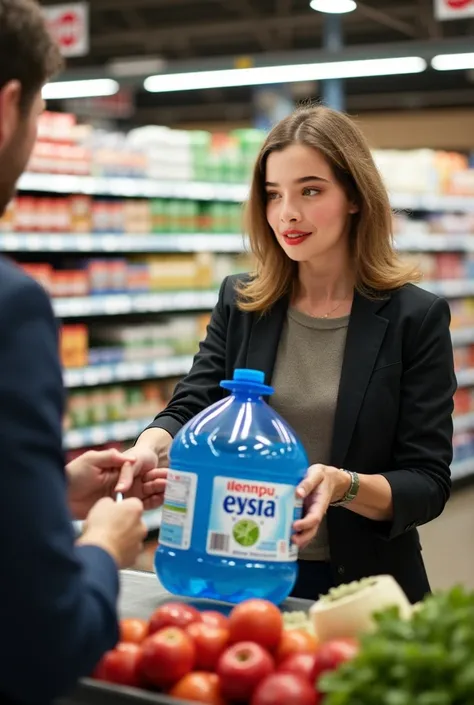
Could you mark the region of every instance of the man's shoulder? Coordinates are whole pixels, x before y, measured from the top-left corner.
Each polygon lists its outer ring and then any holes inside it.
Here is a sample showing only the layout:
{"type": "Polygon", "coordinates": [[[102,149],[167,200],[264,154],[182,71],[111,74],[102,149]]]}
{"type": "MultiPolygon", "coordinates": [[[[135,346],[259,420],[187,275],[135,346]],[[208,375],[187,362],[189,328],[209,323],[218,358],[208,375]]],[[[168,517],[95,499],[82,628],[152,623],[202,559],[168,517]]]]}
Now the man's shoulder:
{"type": "Polygon", "coordinates": [[[48,295],[41,285],[24,272],[19,266],[2,256],[0,256],[0,316],[11,314],[14,311],[26,307],[33,310],[37,309],[47,311],[51,306],[48,295]]]}

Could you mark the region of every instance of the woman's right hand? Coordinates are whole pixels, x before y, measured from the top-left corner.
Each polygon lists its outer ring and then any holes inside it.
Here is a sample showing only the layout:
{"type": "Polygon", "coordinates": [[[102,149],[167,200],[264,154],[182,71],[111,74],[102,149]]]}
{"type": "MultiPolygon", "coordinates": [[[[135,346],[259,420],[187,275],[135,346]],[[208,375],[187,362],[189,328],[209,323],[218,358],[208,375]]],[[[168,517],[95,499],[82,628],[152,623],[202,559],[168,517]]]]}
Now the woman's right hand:
{"type": "Polygon", "coordinates": [[[112,556],[119,569],[128,567],[135,562],[143,548],[143,542],[147,534],[147,528],[142,518],[143,512],[143,504],[138,498],[125,499],[121,502],[115,502],[110,498],[103,498],[96,503],[87,516],[82,536],[77,541],[77,545],[91,545],[100,547],[112,556]]]}
{"type": "Polygon", "coordinates": [[[165,489],[170,446],[173,440],[172,436],[164,429],[152,428],[144,431],[139,438],[135,446],[121,454],[130,457],[130,462],[125,462],[121,469],[120,474],[115,490],[129,496],[137,496],[143,500],[146,509],[154,509],[162,504],[165,489]]]}

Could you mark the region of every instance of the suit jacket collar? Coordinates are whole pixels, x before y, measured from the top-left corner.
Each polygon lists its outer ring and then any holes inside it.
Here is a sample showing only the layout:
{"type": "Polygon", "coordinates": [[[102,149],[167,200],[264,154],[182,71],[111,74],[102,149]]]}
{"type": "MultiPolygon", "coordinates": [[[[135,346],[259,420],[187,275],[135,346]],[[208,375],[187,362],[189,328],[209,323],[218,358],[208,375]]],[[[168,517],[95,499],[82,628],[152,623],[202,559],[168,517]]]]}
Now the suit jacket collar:
{"type": "MultiPolygon", "coordinates": [[[[370,299],[355,291],[353,304],[349,322],[336,410],[332,443],[331,463],[338,467],[343,467],[358,416],[380,347],[383,341],[388,323],[387,319],[379,315],[380,310],[390,298],[389,294],[377,299],[370,299]]],[[[267,383],[271,384],[278,346],[289,303],[289,297],[284,297],[275,304],[270,311],[262,316],[256,316],[252,328],[247,355],[247,367],[264,371],[267,383]]]]}

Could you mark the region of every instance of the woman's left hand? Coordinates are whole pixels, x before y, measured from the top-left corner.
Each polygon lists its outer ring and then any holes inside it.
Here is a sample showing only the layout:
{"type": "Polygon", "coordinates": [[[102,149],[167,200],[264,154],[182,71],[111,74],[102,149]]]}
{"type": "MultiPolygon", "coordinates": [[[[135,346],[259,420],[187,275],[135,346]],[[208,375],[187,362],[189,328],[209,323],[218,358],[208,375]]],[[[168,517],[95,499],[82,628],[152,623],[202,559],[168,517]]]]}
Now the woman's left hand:
{"type": "Polygon", "coordinates": [[[296,521],[293,526],[294,533],[292,540],[300,549],[308,545],[315,536],[331,502],[335,501],[344,495],[347,488],[342,487],[345,480],[349,486],[350,479],[345,477],[346,473],[334,467],[321,464],[315,464],[309,468],[305,479],[301,482],[296,491],[297,496],[304,500],[303,518],[296,521]]]}

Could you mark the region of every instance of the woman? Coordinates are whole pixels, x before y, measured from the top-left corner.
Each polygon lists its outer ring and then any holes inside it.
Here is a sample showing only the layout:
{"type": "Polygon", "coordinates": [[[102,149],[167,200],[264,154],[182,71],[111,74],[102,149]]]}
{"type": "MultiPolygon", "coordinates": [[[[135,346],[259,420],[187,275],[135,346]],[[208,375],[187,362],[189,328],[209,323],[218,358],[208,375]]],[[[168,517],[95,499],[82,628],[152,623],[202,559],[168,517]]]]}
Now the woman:
{"type": "Polygon", "coordinates": [[[276,392],[269,402],[292,425],[305,444],[312,465],[299,491],[306,497],[306,516],[295,524],[295,541],[300,548],[300,571],[293,595],[314,599],[333,585],[384,572],[393,575],[414,603],[430,590],[416,527],[438,517],[449,498],[453,399],[455,380],[449,328],[450,314],[447,302],[411,284],[413,272],[398,259],[392,245],[391,212],[388,196],[363,135],[351,120],[342,114],[321,106],[298,110],[270,132],[256,163],[246,215],[250,244],[257,261],[256,273],[224,280],[206,337],[187,377],[179,384],[169,405],[141,435],[132,453],[152,449],[165,460],[171,439],[190,418],[224,394],[217,384],[237,367],[263,369],[276,392]]]}

